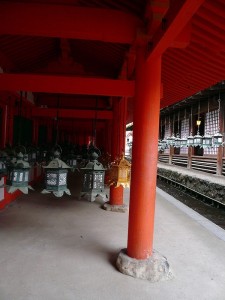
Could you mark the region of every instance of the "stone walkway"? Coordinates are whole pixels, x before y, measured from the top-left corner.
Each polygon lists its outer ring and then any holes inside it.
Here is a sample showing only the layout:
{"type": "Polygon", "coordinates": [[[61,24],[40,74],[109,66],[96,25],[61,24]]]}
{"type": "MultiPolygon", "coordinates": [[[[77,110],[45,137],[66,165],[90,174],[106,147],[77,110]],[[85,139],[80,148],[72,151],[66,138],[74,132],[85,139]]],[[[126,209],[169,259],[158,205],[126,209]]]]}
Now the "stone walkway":
{"type": "MultiPolygon", "coordinates": [[[[216,234],[218,230],[217,226],[198,215],[194,217],[186,211],[194,212],[187,207],[183,210],[176,204],[176,200],[159,189],[157,193],[154,244],[154,248],[167,257],[175,276],[173,280],[155,283],[133,278],[122,274],[115,268],[115,261],[120,250],[126,247],[128,222],[128,213],[121,213],[109,212],[101,209],[101,200],[92,203],[78,200],[78,195],[75,189],[76,181],[71,189],[72,196],[57,198],[51,195],[42,195],[37,187],[35,192],[23,196],[0,214],[0,300],[7,300],[140,300],[225,300],[225,243],[222,237],[224,231],[220,231],[220,235],[216,234]],[[205,224],[210,224],[210,226],[201,226],[205,224]]],[[[126,189],[125,202],[129,205],[129,190],[126,189]]]]}

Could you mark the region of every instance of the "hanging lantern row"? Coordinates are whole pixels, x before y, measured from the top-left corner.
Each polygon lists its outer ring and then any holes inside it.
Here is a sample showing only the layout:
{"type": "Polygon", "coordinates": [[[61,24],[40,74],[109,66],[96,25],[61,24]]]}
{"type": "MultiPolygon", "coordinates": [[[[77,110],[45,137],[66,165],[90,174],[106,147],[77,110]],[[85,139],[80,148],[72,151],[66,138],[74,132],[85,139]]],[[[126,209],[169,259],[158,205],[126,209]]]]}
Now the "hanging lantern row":
{"type": "MultiPolygon", "coordinates": [[[[204,136],[201,136],[199,130],[199,126],[201,125],[200,114],[200,103],[199,101],[198,110],[198,118],[196,124],[198,127],[197,134],[193,136],[191,131],[189,136],[187,137],[185,136],[181,138],[180,137],[178,133],[175,137],[174,132],[174,119],[173,122],[173,134],[165,139],[161,140],[158,141],[158,151],[161,152],[170,147],[178,148],[191,147],[212,148],[217,148],[221,146],[223,147],[225,146],[225,142],[223,142],[223,135],[220,131],[220,127],[218,127],[218,131],[213,135],[212,135],[207,131],[204,136]]],[[[220,118],[220,102],[221,100],[219,95],[218,104],[218,115],[220,118]]],[[[179,130],[179,112],[178,114],[178,132],[179,130]]],[[[192,122],[192,106],[191,108],[191,124],[192,122]]],[[[208,100],[208,114],[209,112],[209,98],[208,100]]],[[[170,118],[169,121],[169,130],[171,130],[170,123],[170,118]]],[[[185,120],[186,118],[186,109],[185,111],[185,120]]],[[[219,122],[220,124],[220,120],[218,120],[219,122]]]]}
{"type": "MultiPolygon", "coordinates": [[[[68,170],[71,170],[76,167],[77,156],[69,152],[66,162],[60,159],[62,152],[60,145],[56,145],[47,158],[47,151],[43,151],[44,164],[41,165],[45,171],[44,178],[45,187],[42,192],[44,194],[51,193],[57,197],[61,197],[64,193],[71,195],[70,191],[67,187],[67,180],[68,170]],[[71,166],[66,163],[69,162],[71,166]]],[[[0,151],[0,178],[6,176],[6,187],[8,193],[12,193],[18,190],[26,194],[27,194],[29,189],[33,189],[29,184],[29,172],[31,168],[29,162],[25,160],[25,157],[29,157],[26,152],[25,147],[21,146],[14,149],[13,154],[10,151],[10,156],[4,151],[0,151]],[[15,153],[16,151],[21,150],[19,153],[15,153]]],[[[87,161],[81,169],[84,181],[83,179],[83,193],[92,195],[90,201],[94,201],[97,195],[104,195],[104,185],[105,169],[101,163],[97,160],[100,155],[100,151],[95,147],[91,145],[88,150],[86,159],[87,161]],[[86,189],[88,185],[88,190],[86,189]]],[[[83,161],[82,155],[80,160],[83,161]]]]}
{"type": "Polygon", "coordinates": [[[225,145],[225,142],[223,142],[223,134],[221,134],[218,129],[218,132],[212,136],[208,131],[204,136],[200,135],[198,131],[194,137],[191,132],[188,137],[179,138],[178,134],[176,138],[174,135],[163,140],[159,140],[158,145],[158,150],[161,151],[165,151],[163,150],[170,148],[168,147],[180,148],[191,147],[212,148],[217,148],[225,145]]]}

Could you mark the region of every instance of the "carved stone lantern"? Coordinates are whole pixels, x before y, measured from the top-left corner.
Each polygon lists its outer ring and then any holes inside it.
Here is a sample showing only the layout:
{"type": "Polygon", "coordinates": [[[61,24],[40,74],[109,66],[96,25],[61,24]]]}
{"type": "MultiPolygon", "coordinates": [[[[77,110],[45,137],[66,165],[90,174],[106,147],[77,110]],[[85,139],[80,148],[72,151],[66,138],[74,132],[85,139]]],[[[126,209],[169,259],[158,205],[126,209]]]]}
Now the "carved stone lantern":
{"type": "Polygon", "coordinates": [[[54,153],[54,157],[52,161],[46,166],[42,166],[45,170],[45,189],[41,192],[45,194],[53,192],[52,193],[57,197],[62,197],[64,193],[64,192],[69,195],[71,195],[70,191],[67,187],[67,177],[68,169],[70,169],[70,166],[69,166],[61,160],[60,159],[60,152],[56,150],[54,153]]]}
{"type": "Polygon", "coordinates": [[[11,162],[8,167],[8,177],[6,183],[8,187],[7,189],[8,193],[12,193],[16,191],[17,190],[19,190],[25,194],[28,194],[28,189],[33,189],[29,184],[29,174],[30,166],[28,162],[23,160],[24,156],[22,152],[21,152],[17,154],[17,157],[15,162],[11,162]]]}

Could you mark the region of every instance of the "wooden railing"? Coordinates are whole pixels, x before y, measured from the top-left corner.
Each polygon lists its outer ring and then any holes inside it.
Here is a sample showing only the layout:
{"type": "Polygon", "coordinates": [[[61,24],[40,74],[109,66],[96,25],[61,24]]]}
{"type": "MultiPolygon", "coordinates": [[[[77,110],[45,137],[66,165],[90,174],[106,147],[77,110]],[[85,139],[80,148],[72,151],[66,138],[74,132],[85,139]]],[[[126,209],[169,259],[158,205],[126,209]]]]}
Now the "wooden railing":
{"type": "Polygon", "coordinates": [[[222,171],[222,175],[224,175],[225,177],[225,158],[223,158],[222,171]]]}
{"type": "Polygon", "coordinates": [[[173,155],[172,160],[172,164],[177,165],[183,167],[187,167],[187,164],[188,160],[187,156],[177,155],[173,155]]]}
{"type": "Polygon", "coordinates": [[[169,163],[169,155],[167,154],[160,154],[158,158],[159,161],[165,163],[169,163]]]}
{"type": "MultiPolygon", "coordinates": [[[[213,174],[217,174],[217,159],[216,157],[202,156],[192,156],[192,158],[191,169],[192,169],[213,174]]],[[[172,164],[186,168],[188,164],[188,157],[184,155],[173,155],[172,158],[172,164]]],[[[169,155],[165,154],[161,154],[160,156],[159,154],[159,162],[165,163],[169,163],[169,155]]],[[[225,156],[223,159],[222,171],[222,175],[224,175],[225,177],[225,156]]]]}
{"type": "Polygon", "coordinates": [[[205,172],[213,174],[216,174],[217,166],[217,159],[214,157],[208,157],[200,156],[202,157],[196,156],[192,156],[192,163],[191,168],[196,170],[205,172]]]}

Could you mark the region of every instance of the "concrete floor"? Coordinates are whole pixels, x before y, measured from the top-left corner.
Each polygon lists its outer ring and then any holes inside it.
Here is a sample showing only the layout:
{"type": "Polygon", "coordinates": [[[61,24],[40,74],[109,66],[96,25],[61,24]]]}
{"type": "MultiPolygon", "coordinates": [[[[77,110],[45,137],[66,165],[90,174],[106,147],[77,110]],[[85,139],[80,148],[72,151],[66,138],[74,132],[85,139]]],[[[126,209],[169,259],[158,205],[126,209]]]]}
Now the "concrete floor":
{"type": "MultiPolygon", "coordinates": [[[[117,213],[104,211],[100,207],[100,200],[92,203],[83,201],[78,201],[74,192],[72,197],[66,196],[58,199],[51,195],[43,195],[39,193],[41,189],[37,187],[37,190],[21,197],[4,211],[0,213],[0,300],[107,300],[121,299],[176,300],[194,299],[225,300],[225,231],[200,216],[159,189],[157,195],[155,227],[154,248],[167,257],[176,277],[170,281],[155,283],[133,278],[122,274],[115,269],[115,261],[121,248],[125,248],[127,241],[127,233],[128,213],[117,213]]],[[[128,204],[129,190],[126,190],[126,201],[128,204]]]]}

